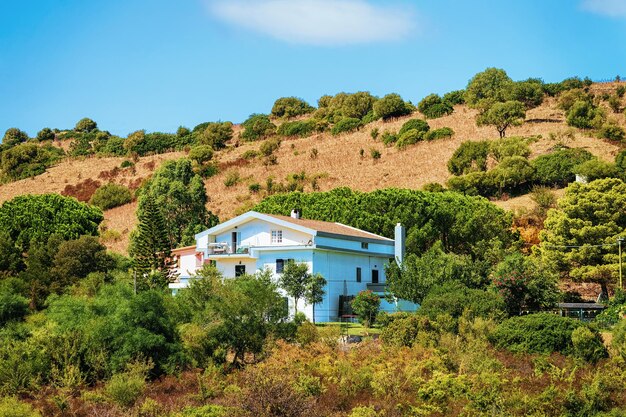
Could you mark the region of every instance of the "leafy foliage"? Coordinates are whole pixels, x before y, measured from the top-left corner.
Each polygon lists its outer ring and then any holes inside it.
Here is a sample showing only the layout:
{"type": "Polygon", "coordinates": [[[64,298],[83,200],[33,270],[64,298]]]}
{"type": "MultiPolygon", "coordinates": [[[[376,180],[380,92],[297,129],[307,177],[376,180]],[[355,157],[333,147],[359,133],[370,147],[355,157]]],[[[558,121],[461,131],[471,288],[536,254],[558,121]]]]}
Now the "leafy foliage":
{"type": "Polygon", "coordinates": [[[243,130],[240,135],[243,140],[250,141],[254,141],[259,140],[271,135],[276,132],[276,126],[272,123],[267,115],[263,114],[252,114],[242,124],[243,130]]]}
{"type": "Polygon", "coordinates": [[[102,210],[79,202],[75,199],[61,196],[57,194],[45,194],[41,195],[24,195],[5,202],[0,207],[0,230],[6,233],[22,251],[27,251],[32,241],[45,241],[53,234],[59,236],[64,240],[75,239],[82,235],[97,235],[99,223],[103,220],[102,210]]]}
{"type": "Polygon", "coordinates": [[[2,145],[7,148],[12,147],[24,142],[28,141],[29,138],[27,133],[17,128],[10,128],[6,130],[2,140],[2,145]]]}
{"type": "Polygon", "coordinates": [[[442,128],[434,129],[427,132],[423,135],[424,140],[428,141],[448,138],[452,137],[454,135],[454,131],[450,128],[448,127],[444,127],[442,128]]]}
{"type": "Polygon", "coordinates": [[[379,310],[381,301],[379,296],[369,290],[365,290],[358,293],[352,301],[351,306],[354,312],[358,317],[360,322],[363,323],[365,327],[369,327],[374,323],[379,310]]]}
{"type": "Polygon", "coordinates": [[[483,113],[477,117],[477,122],[479,126],[486,125],[495,126],[498,131],[501,139],[506,136],[506,129],[510,126],[517,126],[522,123],[526,116],[524,104],[519,101],[511,101],[513,100],[500,103],[496,103],[491,106],[483,113]]]}
{"type": "Polygon", "coordinates": [[[504,102],[507,98],[509,90],[512,85],[512,81],[504,70],[495,68],[487,68],[486,70],[477,74],[469,81],[465,91],[464,99],[469,106],[475,108],[485,109],[497,102],[504,102]]]}
{"type": "Polygon", "coordinates": [[[225,147],[227,142],[231,140],[233,136],[233,124],[230,122],[213,122],[201,124],[195,127],[192,133],[195,135],[199,144],[211,146],[213,149],[218,150],[225,147]]]}
{"type": "Polygon", "coordinates": [[[548,154],[542,155],[533,160],[532,164],[536,171],[536,178],[538,183],[551,186],[558,185],[562,186],[575,180],[575,167],[586,161],[590,160],[594,157],[589,151],[579,148],[573,148],[571,149],[561,149],[548,154]]]}
{"type": "Polygon", "coordinates": [[[302,99],[295,97],[283,97],[276,100],[272,108],[271,112],[272,116],[277,117],[285,117],[290,118],[310,113],[314,111],[315,109],[302,99]]]}
{"type": "Polygon", "coordinates": [[[315,131],[316,125],[314,120],[310,119],[309,120],[301,121],[284,122],[278,127],[277,132],[279,135],[288,137],[293,136],[306,137],[311,135],[315,131]]]}
{"type": "Polygon", "coordinates": [[[109,183],[98,188],[90,199],[90,204],[97,206],[102,210],[106,210],[129,203],[132,199],[130,190],[125,186],[112,183],[109,183]]]}
{"type": "Polygon", "coordinates": [[[343,118],[332,127],[331,132],[334,135],[338,135],[345,132],[351,132],[359,129],[363,124],[360,119],[356,118],[343,118]]]}
{"type": "Polygon", "coordinates": [[[88,118],[83,118],[76,123],[74,130],[77,132],[90,132],[96,129],[97,129],[97,123],[94,121],[88,118]]]}
{"type": "Polygon", "coordinates": [[[438,118],[452,113],[453,109],[452,105],[443,100],[438,94],[432,94],[427,96],[419,102],[417,107],[420,112],[430,119],[438,118]]]}
{"type": "Polygon", "coordinates": [[[20,145],[16,145],[0,154],[0,167],[4,176],[11,180],[17,180],[35,176],[44,173],[46,169],[55,163],[60,157],[64,155],[64,151],[60,148],[49,145],[40,146],[33,143],[25,143],[20,145]]]}
{"type": "Polygon", "coordinates": [[[488,141],[465,141],[456,149],[448,163],[448,168],[449,172],[455,175],[460,175],[475,171],[486,171],[487,167],[487,158],[489,154],[490,146],[488,141]]]}
{"type": "Polygon", "coordinates": [[[298,301],[302,299],[309,304],[316,304],[321,302],[324,294],[325,293],[323,289],[327,282],[319,273],[315,274],[310,273],[306,263],[297,263],[290,260],[285,266],[283,271],[278,280],[280,287],[284,289],[287,295],[291,296],[294,300],[294,316],[298,313],[297,307],[298,301]]]}
{"type": "Polygon", "coordinates": [[[386,120],[410,114],[414,110],[413,106],[403,100],[400,95],[393,93],[384,96],[383,98],[375,102],[373,106],[373,109],[376,115],[384,120],[386,120]]]}
{"type": "Polygon", "coordinates": [[[579,101],[581,100],[575,102],[566,115],[567,124],[581,129],[600,128],[606,119],[605,111],[601,108],[596,106],[592,103],[588,101],[579,101]]]}

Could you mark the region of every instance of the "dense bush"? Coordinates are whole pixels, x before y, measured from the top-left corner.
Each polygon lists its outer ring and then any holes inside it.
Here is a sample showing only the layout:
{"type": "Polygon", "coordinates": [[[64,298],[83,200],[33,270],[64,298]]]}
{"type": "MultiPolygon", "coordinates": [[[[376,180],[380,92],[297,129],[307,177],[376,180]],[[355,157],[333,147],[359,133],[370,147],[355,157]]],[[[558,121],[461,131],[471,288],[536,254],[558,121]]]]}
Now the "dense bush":
{"type": "Polygon", "coordinates": [[[345,132],[351,132],[360,129],[363,125],[362,121],[357,118],[343,118],[332,127],[331,132],[334,135],[338,135],[345,132]]]}
{"type": "Polygon", "coordinates": [[[83,118],[76,123],[74,130],[77,132],[90,132],[96,129],[97,129],[97,123],[94,121],[88,118],[83,118]]]}
{"type": "Polygon", "coordinates": [[[620,178],[624,175],[618,169],[614,163],[607,162],[597,159],[592,159],[574,167],[574,172],[584,178],[589,182],[599,179],[606,178],[620,178]]]}
{"type": "Polygon", "coordinates": [[[465,141],[456,149],[448,163],[448,168],[449,172],[455,175],[459,175],[466,174],[473,171],[485,171],[487,168],[487,159],[490,149],[490,145],[488,141],[465,141]]]}
{"type": "MultiPolygon", "coordinates": [[[[500,324],[492,336],[492,341],[496,347],[516,352],[549,354],[555,352],[566,354],[576,354],[572,340],[572,334],[577,328],[589,326],[580,321],[550,313],[537,313],[508,319],[500,324]]],[[[598,349],[603,352],[601,356],[606,356],[601,337],[596,330],[589,329],[593,336],[590,340],[583,341],[588,346],[583,350],[587,351],[598,349]]],[[[578,333],[579,337],[584,336],[578,333]]]]}
{"type": "Polygon", "coordinates": [[[603,124],[606,118],[605,112],[602,108],[598,107],[587,101],[576,101],[567,113],[566,119],[568,125],[576,127],[581,129],[600,128],[603,124]]]}
{"type": "Polygon", "coordinates": [[[263,142],[260,146],[259,151],[263,156],[267,157],[271,155],[277,150],[280,148],[281,143],[280,139],[276,138],[272,138],[274,139],[269,139],[263,142]]]}
{"type": "Polygon", "coordinates": [[[378,295],[369,290],[365,290],[358,293],[352,301],[351,306],[354,312],[358,317],[360,322],[366,327],[370,327],[374,323],[379,310],[381,301],[378,295]]]}
{"type": "Polygon", "coordinates": [[[490,181],[501,193],[505,191],[512,192],[522,191],[530,186],[535,178],[535,169],[526,158],[519,156],[505,157],[497,167],[489,171],[487,175],[490,181]]]}
{"type": "Polygon", "coordinates": [[[485,109],[494,103],[506,101],[512,82],[510,78],[504,70],[495,68],[488,68],[482,72],[476,74],[468,83],[464,96],[466,103],[471,107],[485,109]]]}
{"type": "Polygon", "coordinates": [[[432,119],[441,117],[452,113],[453,109],[452,105],[444,101],[439,95],[435,94],[431,94],[422,99],[417,106],[418,110],[428,118],[432,119]]]}
{"type": "Polygon", "coordinates": [[[544,96],[544,92],[541,84],[536,82],[528,81],[524,81],[520,82],[514,82],[509,93],[509,99],[518,101],[524,103],[526,109],[532,109],[542,104],[544,96]]]}
{"type": "Polygon", "coordinates": [[[616,124],[612,123],[605,123],[601,128],[598,133],[599,138],[620,142],[623,142],[626,137],[626,133],[622,127],[616,124]]]}
{"type": "Polygon", "coordinates": [[[8,128],[5,133],[2,140],[2,144],[5,147],[10,147],[26,142],[29,138],[27,133],[17,128],[8,128]]]}
{"type": "Polygon", "coordinates": [[[124,143],[124,149],[129,153],[135,153],[141,156],[163,153],[177,149],[180,143],[179,140],[180,138],[174,134],[157,132],[149,133],[142,130],[129,134],[124,143]]]}
{"type": "Polygon", "coordinates": [[[490,142],[490,153],[496,161],[502,161],[504,158],[509,157],[518,156],[526,158],[530,155],[531,151],[528,145],[528,139],[520,137],[510,137],[490,142]]]}
{"type": "Polygon", "coordinates": [[[295,97],[283,97],[276,100],[272,108],[271,112],[272,116],[277,117],[285,117],[289,118],[306,114],[313,112],[315,109],[302,99],[295,97]]]}
{"type": "Polygon", "coordinates": [[[11,180],[17,180],[43,174],[49,166],[50,167],[64,155],[63,149],[50,145],[40,146],[33,143],[25,143],[23,144],[14,146],[5,151],[0,154],[0,166],[2,170],[2,175],[11,180]]]}
{"type": "Polygon", "coordinates": [[[127,151],[124,147],[125,139],[115,136],[108,139],[105,143],[98,151],[98,153],[103,155],[110,156],[123,156],[127,155],[127,151]]]}
{"type": "Polygon", "coordinates": [[[454,132],[451,128],[447,127],[443,127],[443,128],[434,129],[427,132],[423,135],[423,139],[427,141],[442,139],[449,138],[453,136],[454,132]]]}
{"type": "Polygon", "coordinates": [[[422,134],[429,131],[430,127],[426,121],[419,119],[410,119],[402,125],[401,129],[399,130],[398,135],[402,135],[410,130],[415,130],[422,134]]]}
{"type": "Polygon", "coordinates": [[[558,102],[558,107],[566,112],[570,110],[577,101],[580,101],[592,103],[593,99],[590,95],[581,89],[573,89],[560,94],[558,102]]]}
{"type": "Polygon", "coordinates": [[[55,133],[49,128],[43,128],[38,132],[36,136],[37,140],[42,141],[50,141],[55,139],[55,133]]]}
{"type": "Polygon", "coordinates": [[[414,106],[409,103],[404,102],[400,95],[393,93],[385,96],[381,99],[375,102],[373,106],[373,110],[377,116],[385,120],[410,114],[414,110],[414,106]]]}
{"type": "Polygon", "coordinates": [[[398,148],[403,149],[410,145],[414,144],[422,140],[423,136],[423,132],[419,132],[419,131],[415,129],[411,129],[406,131],[400,135],[398,139],[395,143],[398,148]]]}
{"type": "Polygon", "coordinates": [[[28,311],[28,300],[17,293],[11,288],[5,287],[7,288],[0,287],[0,327],[4,326],[9,322],[22,320],[26,315],[28,311]]]}
{"type": "Polygon", "coordinates": [[[276,131],[276,126],[272,123],[267,115],[263,114],[252,114],[242,124],[243,130],[240,134],[241,138],[247,141],[253,141],[262,139],[275,133],[276,131]]]}
{"type": "Polygon", "coordinates": [[[411,347],[414,343],[427,344],[429,340],[433,339],[433,335],[436,330],[431,319],[423,315],[411,314],[411,315],[400,317],[391,321],[382,331],[380,337],[384,344],[392,346],[406,346],[411,347]]]}
{"type": "Polygon", "coordinates": [[[465,100],[464,97],[465,91],[463,90],[455,90],[444,94],[443,99],[444,102],[452,106],[456,105],[465,104],[465,100]]]}
{"type": "Polygon", "coordinates": [[[192,148],[191,149],[188,155],[189,159],[199,165],[202,165],[210,161],[213,157],[214,152],[212,147],[208,145],[200,145],[192,148]]]}
{"type": "Polygon", "coordinates": [[[90,199],[90,204],[97,206],[102,210],[106,210],[126,204],[132,200],[132,196],[130,190],[125,186],[112,183],[109,183],[98,188],[90,199]]]}
{"type": "Polygon", "coordinates": [[[197,126],[193,129],[192,134],[195,136],[198,143],[204,145],[209,145],[213,147],[213,149],[218,150],[224,148],[227,142],[231,140],[233,136],[233,124],[230,122],[215,122],[211,123],[204,123],[197,126]]]}
{"type": "Polygon", "coordinates": [[[399,136],[388,131],[384,131],[381,137],[381,140],[385,146],[390,146],[397,142],[399,136]]]}
{"type": "Polygon", "coordinates": [[[466,195],[475,196],[479,195],[482,196],[491,196],[496,194],[497,189],[490,176],[486,172],[480,171],[474,171],[464,175],[451,177],[447,180],[446,185],[450,190],[462,193],[466,195]]]}
{"type": "Polygon", "coordinates": [[[552,186],[563,186],[575,180],[575,175],[574,168],[584,162],[593,159],[593,155],[585,149],[576,148],[566,149],[558,150],[549,154],[539,156],[531,162],[536,172],[536,182],[543,185],[552,186]]]}
{"type": "Polygon", "coordinates": [[[309,119],[310,120],[301,121],[285,122],[278,127],[277,132],[279,135],[288,137],[293,136],[305,137],[309,136],[314,132],[316,128],[316,124],[315,120],[309,119]]]}

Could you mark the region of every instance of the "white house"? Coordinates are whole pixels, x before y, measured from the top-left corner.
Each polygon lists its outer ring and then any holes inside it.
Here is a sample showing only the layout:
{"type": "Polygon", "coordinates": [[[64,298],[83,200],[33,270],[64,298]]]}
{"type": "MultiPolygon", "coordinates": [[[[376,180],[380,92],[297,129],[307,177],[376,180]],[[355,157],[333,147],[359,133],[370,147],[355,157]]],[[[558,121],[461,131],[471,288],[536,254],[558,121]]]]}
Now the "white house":
{"type": "MultiPolygon", "coordinates": [[[[390,262],[402,261],[404,250],[404,230],[401,225],[397,225],[395,240],[338,223],[301,219],[298,210],[294,210],[291,217],[265,214],[251,211],[197,234],[195,246],[177,249],[172,252],[177,258],[177,281],[170,284],[172,291],[187,287],[195,271],[211,261],[226,278],[268,269],[278,278],[288,260],[307,264],[311,273],[320,273],[327,281],[324,300],[314,307],[299,299],[298,310],[304,312],[312,320],[314,311],[316,322],[336,321],[347,312],[350,298],[363,290],[369,289],[383,296],[385,281],[385,265],[390,262]]],[[[417,306],[405,301],[390,303],[382,299],[381,309],[389,312],[414,310],[417,306]]],[[[290,311],[293,311],[293,300],[289,299],[290,311]]]]}

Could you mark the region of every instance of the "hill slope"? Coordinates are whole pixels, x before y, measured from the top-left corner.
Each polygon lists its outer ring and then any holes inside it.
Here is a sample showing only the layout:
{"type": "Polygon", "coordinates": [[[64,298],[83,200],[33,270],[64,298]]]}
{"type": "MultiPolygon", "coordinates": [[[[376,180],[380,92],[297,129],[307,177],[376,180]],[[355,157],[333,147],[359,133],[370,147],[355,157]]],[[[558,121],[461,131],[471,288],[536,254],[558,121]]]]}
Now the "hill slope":
{"type": "MultiPolygon", "coordinates": [[[[422,116],[418,113],[388,122],[377,121],[367,125],[359,131],[339,136],[323,133],[304,138],[285,139],[277,153],[277,165],[265,166],[260,159],[246,160],[241,157],[246,151],[258,150],[260,142],[240,143],[236,138],[231,145],[216,155],[222,171],[205,182],[210,200],[207,207],[224,221],[261,200],[268,177],[275,183],[286,183],[287,176],[304,172],[306,179],[300,181],[306,191],[319,190],[323,191],[342,186],[364,191],[388,187],[419,188],[430,182],[444,183],[450,176],[446,163],[460,143],[467,140],[490,139],[497,140],[499,133],[492,127],[477,127],[475,121],[476,111],[460,104],[451,115],[427,121],[432,128],[449,127],[456,132],[452,138],[419,143],[402,150],[384,145],[370,136],[370,131],[375,128],[397,132],[406,120],[422,116]],[[227,188],[224,181],[228,177],[240,177],[239,182],[227,188]],[[375,161],[370,155],[371,147],[381,151],[381,158],[375,161]],[[247,188],[254,183],[260,184],[262,190],[256,194],[247,188]],[[317,157],[311,157],[311,149],[317,149],[317,157]]],[[[125,158],[105,158],[67,159],[36,177],[0,186],[0,202],[27,193],[65,192],[73,195],[80,192],[81,187],[88,187],[89,179],[103,183],[111,181],[135,188],[164,161],[184,157],[184,151],[139,158],[134,169],[116,169],[125,158]]],[[[507,129],[507,136],[540,136],[539,140],[531,145],[532,152],[531,159],[546,152],[559,143],[572,147],[582,147],[604,160],[612,161],[619,150],[618,145],[595,138],[590,132],[570,128],[566,125],[563,111],[558,109],[556,98],[547,98],[541,106],[528,111],[525,124],[507,129]]],[[[134,228],[136,203],[132,203],[105,212],[105,227],[111,231],[103,237],[112,250],[125,252],[130,231],[134,228]]],[[[508,209],[513,209],[531,204],[529,197],[523,196],[511,200],[495,202],[508,209]]],[[[594,84],[591,90],[597,94],[616,89],[613,84],[594,84]]],[[[624,127],[624,115],[609,115],[624,127]]],[[[235,139],[240,129],[235,127],[235,139]]]]}

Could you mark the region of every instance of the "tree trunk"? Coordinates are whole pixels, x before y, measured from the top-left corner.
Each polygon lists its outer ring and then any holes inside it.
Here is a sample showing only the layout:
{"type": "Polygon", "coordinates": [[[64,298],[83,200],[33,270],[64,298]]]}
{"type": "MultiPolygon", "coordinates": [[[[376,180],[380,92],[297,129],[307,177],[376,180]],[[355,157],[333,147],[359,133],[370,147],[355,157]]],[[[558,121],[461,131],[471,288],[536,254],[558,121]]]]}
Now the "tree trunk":
{"type": "Polygon", "coordinates": [[[608,287],[606,283],[602,281],[601,286],[601,292],[598,298],[598,301],[604,302],[608,300],[609,298],[608,287]]]}
{"type": "Polygon", "coordinates": [[[294,319],[298,312],[297,307],[298,298],[295,298],[294,296],[294,319]]]}
{"type": "Polygon", "coordinates": [[[312,323],[315,324],[315,302],[312,306],[312,323]]]}

